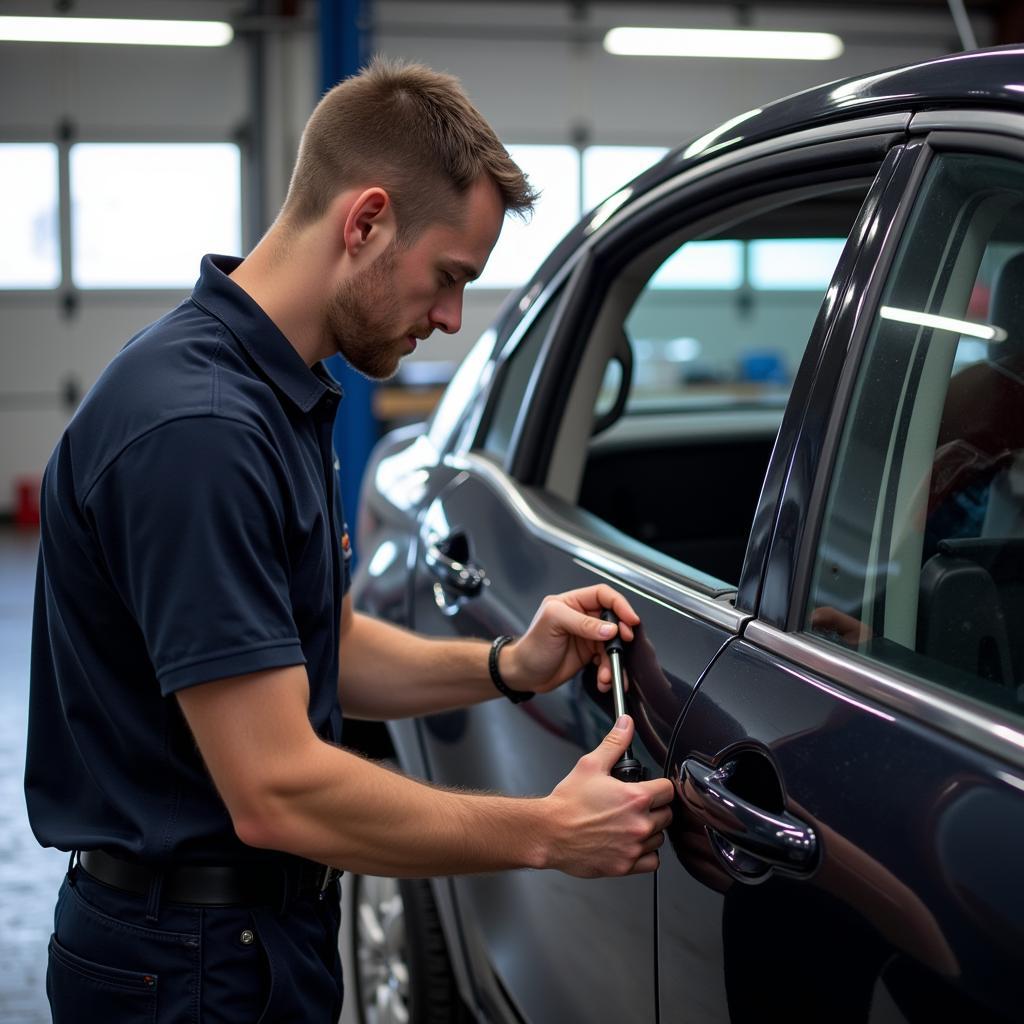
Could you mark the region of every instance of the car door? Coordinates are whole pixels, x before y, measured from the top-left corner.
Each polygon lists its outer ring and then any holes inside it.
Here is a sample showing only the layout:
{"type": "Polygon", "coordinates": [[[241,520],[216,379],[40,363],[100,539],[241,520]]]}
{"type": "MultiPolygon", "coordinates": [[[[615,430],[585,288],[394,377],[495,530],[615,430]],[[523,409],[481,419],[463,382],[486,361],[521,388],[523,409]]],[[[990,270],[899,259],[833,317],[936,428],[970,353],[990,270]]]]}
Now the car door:
{"type": "Polygon", "coordinates": [[[889,199],[853,276],[851,297],[835,320],[790,447],[776,453],[772,471],[782,482],[774,507],[761,509],[760,560],[744,579],[757,616],[718,655],[685,713],[667,763],[682,804],[658,881],[661,1020],[691,1020],[693,995],[707,985],[686,969],[695,900],[709,913],[703,944],[707,969],[719,979],[724,1001],[717,1020],[761,1021],[770,1007],[794,1021],[1019,1020],[1024,943],[1024,900],[1017,875],[1024,856],[1024,603],[1024,488],[1020,487],[1024,433],[1024,120],[1017,115],[950,112],[917,116],[911,124],[912,173],[889,199]]]}
{"type": "MultiPolygon", "coordinates": [[[[643,620],[638,637],[626,652],[630,708],[638,727],[634,750],[650,774],[663,772],[675,725],[706,668],[740,631],[749,614],[734,604],[742,552],[791,379],[786,364],[798,365],[807,342],[816,351],[854,261],[843,254],[820,312],[830,273],[787,306],[778,296],[762,296],[760,307],[742,295],[749,282],[695,288],[680,281],[713,254],[703,243],[741,254],[751,237],[778,240],[792,219],[805,239],[821,233],[816,217],[841,227],[833,263],[853,223],[854,254],[898,161],[892,147],[907,117],[874,118],[860,133],[850,125],[777,141],[689,176],[597,234],[534,317],[506,346],[488,407],[461,449],[445,458],[446,484],[423,511],[413,583],[414,626],[427,633],[484,638],[524,632],[544,595],[606,581],[626,595],[643,620]],[[622,347],[681,353],[677,334],[703,315],[710,357],[734,344],[719,361],[730,368],[742,347],[739,324],[754,307],[770,335],[786,335],[768,379],[756,375],[716,380],[717,398],[707,409],[707,366],[695,371],[682,405],[659,391],[664,372],[654,368],[649,399],[603,435],[591,437],[595,423],[606,423],[609,387],[628,373],[622,347]],[[631,481],[623,466],[646,464],[646,479],[631,481]]],[[[585,882],[552,872],[514,872],[450,882],[466,953],[478,978],[527,1021],[656,1020],[655,876],[585,882]]],[[[426,772],[437,782],[525,795],[545,795],[612,726],[611,699],[598,693],[590,669],[556,691],[515,707],[502,699],[419,722],[426,772]]],[[[706,912],[697,905],[689,953],[695,978],[704,959],[706,912]]],[[[721,1002],[717,978],[696,1002],[721,1002]]]]}

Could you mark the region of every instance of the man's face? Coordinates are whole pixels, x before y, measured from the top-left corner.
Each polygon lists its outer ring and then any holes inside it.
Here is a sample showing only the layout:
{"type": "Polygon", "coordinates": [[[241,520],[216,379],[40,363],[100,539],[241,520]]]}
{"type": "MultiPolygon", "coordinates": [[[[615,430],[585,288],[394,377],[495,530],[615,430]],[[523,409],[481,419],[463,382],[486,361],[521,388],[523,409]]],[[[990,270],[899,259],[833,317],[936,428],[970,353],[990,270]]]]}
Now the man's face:
{"type": "Polygon", "coordinates": [[[436,224],[426,227],[409,248],[392,243],[374,262],[341,285],[327,309],[327,329],[336,348],[353,368],[371,379],[384,380],[394,375],[402,357],[414,351],[418,343],[436,329],[455,334],[461,326],[463,291],[466,283],[479,275],[500,233],[504,212],[496,186],[487,178],[472,185],[463,202],[463,216],[461,224],[436,224]]]}

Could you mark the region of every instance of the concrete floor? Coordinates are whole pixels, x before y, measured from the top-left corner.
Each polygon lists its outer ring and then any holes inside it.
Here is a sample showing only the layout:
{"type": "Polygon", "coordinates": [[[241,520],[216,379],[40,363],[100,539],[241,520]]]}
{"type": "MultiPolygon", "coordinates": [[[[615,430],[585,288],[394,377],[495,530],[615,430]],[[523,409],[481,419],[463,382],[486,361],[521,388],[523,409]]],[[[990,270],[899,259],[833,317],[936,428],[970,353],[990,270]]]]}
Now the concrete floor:
{"type": "Polygon", "coordinates": [[[51,1019],[45,993],[46,948],[52,929],[53,903],[67,864],[67,854],[40,848],[30,830],[24,803],[23,786],[28,695],[31,614],[38,535],[7,530],[0,532],[0,966],[0,1020],[20,1024],[43,1024],[51,1019]]]}

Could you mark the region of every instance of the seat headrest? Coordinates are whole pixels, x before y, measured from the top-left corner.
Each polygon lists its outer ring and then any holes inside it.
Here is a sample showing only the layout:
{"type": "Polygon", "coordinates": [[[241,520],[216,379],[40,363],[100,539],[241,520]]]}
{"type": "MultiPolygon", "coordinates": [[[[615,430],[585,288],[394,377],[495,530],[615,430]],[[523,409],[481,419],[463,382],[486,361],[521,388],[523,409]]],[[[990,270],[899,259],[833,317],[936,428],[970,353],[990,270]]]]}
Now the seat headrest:
{"type": "Polygon", "coordinates": [[[990,360],[1002,362],[1011,358],[1015,360],[1024,357],[1024,251],[1012,257],[1000,268],[992,288],[989,322],[1007,331],[1007,339],[1002,342],[990,343],[987,349],[990,360]]]}

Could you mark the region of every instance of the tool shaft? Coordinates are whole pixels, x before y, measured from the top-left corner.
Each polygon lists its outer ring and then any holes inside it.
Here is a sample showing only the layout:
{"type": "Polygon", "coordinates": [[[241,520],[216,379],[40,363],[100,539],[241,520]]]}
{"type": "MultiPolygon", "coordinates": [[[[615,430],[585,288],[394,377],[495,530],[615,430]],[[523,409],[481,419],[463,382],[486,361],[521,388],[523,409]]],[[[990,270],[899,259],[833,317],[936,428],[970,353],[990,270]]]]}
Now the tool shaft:
{"type": "Polygon", "coordinates": [[[612,652],[609,656],[612,670],[613,682],[612,691],[615,713],[617,719],[626,713],[623,677],[619,652],[612,652]]]}
{"type": "MultiPolygon", "coordinates": [[[[617,634],[605,644],[605,649],[610,662],[612,673],[612,694],[616,719],[626,714],[625,690],[622,666],[623,642],[621,634],[617,634]]],[[[627,747],[623,755],[611,770],[612,777],[623,782],[634,783],[642,781],[645,772],[639,761],[633,756],[631,747],[627,747]]],[[[603,620],[618,625],[619,621],[613,610],[605,609],[600,616],[603,620]]]]}

